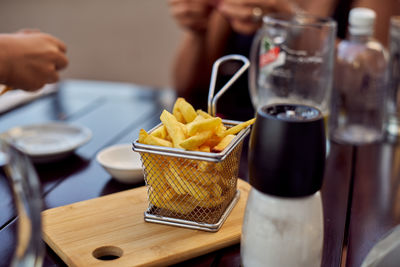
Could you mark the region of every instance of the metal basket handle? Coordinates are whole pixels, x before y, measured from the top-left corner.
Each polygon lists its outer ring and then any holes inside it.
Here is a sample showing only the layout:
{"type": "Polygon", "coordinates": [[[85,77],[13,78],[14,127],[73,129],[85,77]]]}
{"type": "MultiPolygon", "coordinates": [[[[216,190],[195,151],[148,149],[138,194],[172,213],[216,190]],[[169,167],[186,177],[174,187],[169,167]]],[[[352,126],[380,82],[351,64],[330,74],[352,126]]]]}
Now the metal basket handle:
{"type": "Polygon", "coordinates": [[[235,55],[230,55],[224,56],[215,61],[213,65],[211,78],[208,99],[208,113],[213,116],[217,115],[216,114],[216,107],[218,99],[222,96],[237,79],[247,70],[250,65],[249,61],[245,56],[239,55],[233,54],[235,55]],[[214,97],[214,94],[216,81],[218,73],[219,66],[224,62],[230,60],[236,60],[244,62],[241,67],[231,78],[218,92],[214,97]]]}

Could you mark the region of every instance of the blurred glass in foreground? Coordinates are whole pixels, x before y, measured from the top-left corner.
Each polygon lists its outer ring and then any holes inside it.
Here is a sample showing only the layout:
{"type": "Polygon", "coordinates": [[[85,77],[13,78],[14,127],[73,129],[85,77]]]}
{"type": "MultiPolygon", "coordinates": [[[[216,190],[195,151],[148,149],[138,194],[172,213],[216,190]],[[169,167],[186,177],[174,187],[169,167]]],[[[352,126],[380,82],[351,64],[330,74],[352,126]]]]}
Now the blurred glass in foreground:
{"type": "Polygon", "coordinates": [[[8,142],[4,140],[0,139],[0,179],[6,178],[12,190],[14,200],[17,211],[18,218],[17,236],[17,244],[13,259],[10,265],[18,267],[37,266],[42,266],[44,248],[41,233],[41,217],[42,203],[40,185],[35,171],[28,157],[18,149],[8,142]]]}

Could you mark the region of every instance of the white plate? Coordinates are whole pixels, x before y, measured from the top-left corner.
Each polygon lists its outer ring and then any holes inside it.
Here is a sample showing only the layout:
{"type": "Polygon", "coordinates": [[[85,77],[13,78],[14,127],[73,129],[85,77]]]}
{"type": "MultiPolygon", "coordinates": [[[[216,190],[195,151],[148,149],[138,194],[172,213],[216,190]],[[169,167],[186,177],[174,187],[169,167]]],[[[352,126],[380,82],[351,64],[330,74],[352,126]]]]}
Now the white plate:
{"type": "Polygon", "coordinates": [[[37,124],[18,127],[13,128],[6,132],[5,135],[28,155],[31,157],[34,162],[47,162],[57,160],[69,155],[71,153],[76,149],[86,143],[91,139],[92,135],[91,131],[86,127],[57,122],[50,122],[52,123],[37,124]]]}

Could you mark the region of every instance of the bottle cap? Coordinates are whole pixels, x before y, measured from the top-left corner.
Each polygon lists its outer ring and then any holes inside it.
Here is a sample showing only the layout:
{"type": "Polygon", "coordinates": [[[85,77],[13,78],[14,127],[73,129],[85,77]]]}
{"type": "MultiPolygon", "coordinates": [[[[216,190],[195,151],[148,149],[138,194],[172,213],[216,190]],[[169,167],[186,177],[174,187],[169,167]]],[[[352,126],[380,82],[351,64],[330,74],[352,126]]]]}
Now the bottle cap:
{"type": "Polygon", "coordinates": [[[255,124],[251,132],[249,152],[248,156],[249,168],[249,180],[251,185],[258,190],[266,194],[283,197],[302,197],[311,195],[320,190],[322,183],[324,172],[326,143],[324,121],[321,113],[317,108],[302,105],[282,104],[264,106],[258,109],[255,124]]]}
{"type": "Polygon", "coordinates": [[[366,8],[354,8],[350,10],[349,19],[349,28],[350,34],[357,35],[372,35],[373,31],[376,14],[372,9],[366,8]]]}

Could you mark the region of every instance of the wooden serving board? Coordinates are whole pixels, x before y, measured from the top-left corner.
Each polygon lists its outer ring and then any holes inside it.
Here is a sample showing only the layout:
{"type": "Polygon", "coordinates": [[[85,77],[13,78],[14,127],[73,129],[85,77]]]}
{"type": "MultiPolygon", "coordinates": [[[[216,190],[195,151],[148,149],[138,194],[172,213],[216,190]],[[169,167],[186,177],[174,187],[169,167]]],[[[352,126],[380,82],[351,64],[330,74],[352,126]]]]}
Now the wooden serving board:
{"type": "Polygon", "coordinates": [[[241,194],[238,202],[219,231],[215,233],[153,223],[144,222],[144,212],[147,208],[146,195],[146,188],[142,187],[89,200],[47,210],[42,213],[43,221],[43,236],[45,241],[61,258],[68,266],[135,266],[146,265],[150,266],[169,265],[220,249],[240,242],[242,222],[250,185],[244,181],[239,179],[238,188],[241,194]],[[97,259],[108,255],[117,258],[112,260],[105,260],[97,259]]]}

